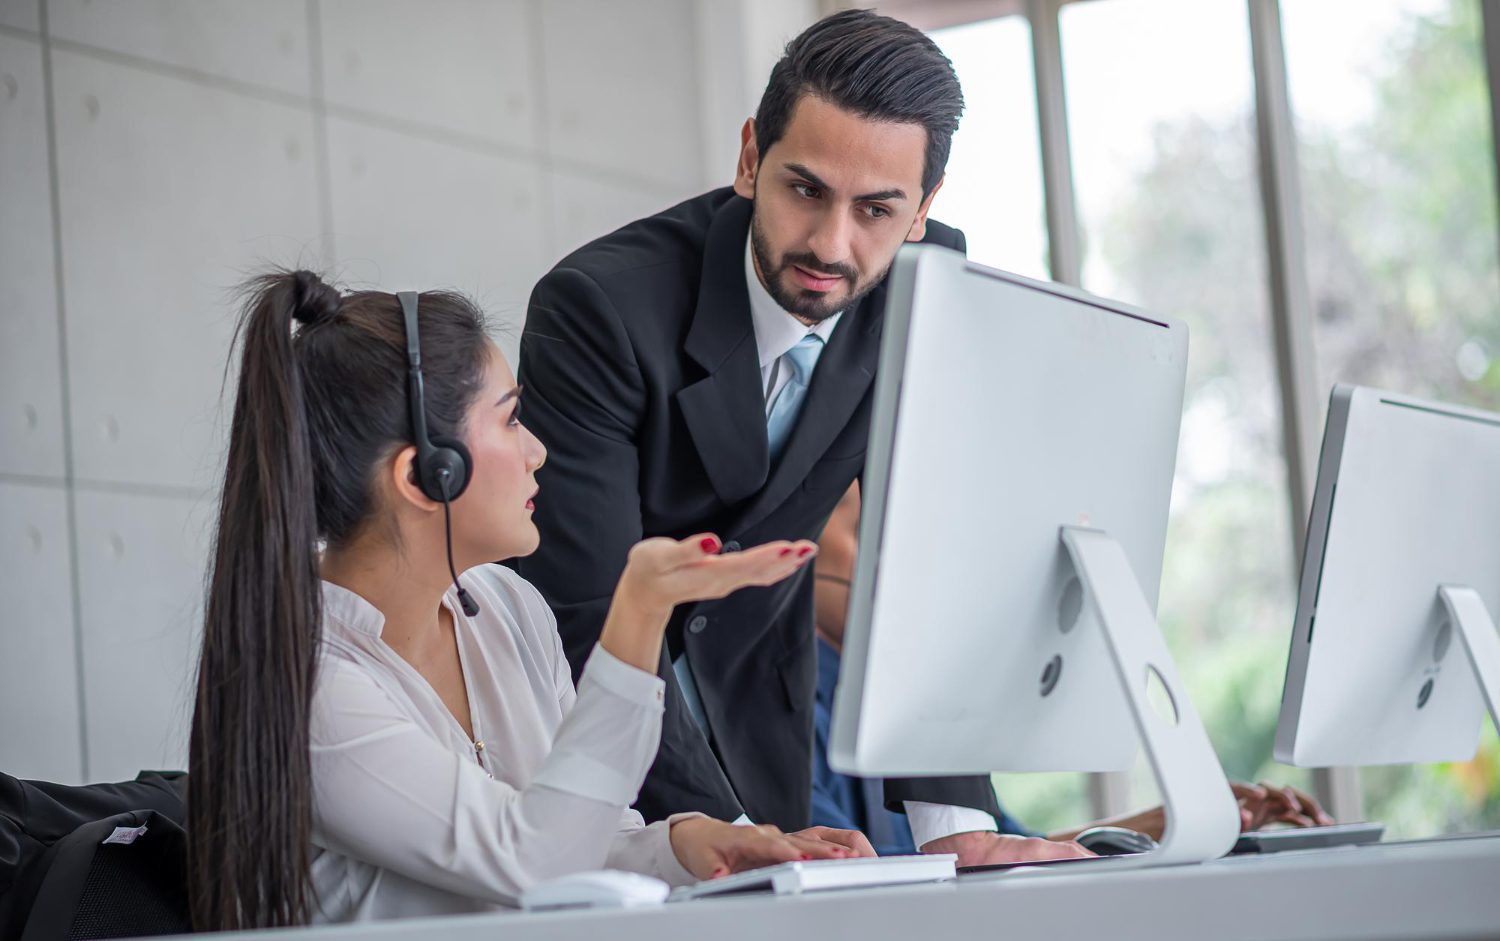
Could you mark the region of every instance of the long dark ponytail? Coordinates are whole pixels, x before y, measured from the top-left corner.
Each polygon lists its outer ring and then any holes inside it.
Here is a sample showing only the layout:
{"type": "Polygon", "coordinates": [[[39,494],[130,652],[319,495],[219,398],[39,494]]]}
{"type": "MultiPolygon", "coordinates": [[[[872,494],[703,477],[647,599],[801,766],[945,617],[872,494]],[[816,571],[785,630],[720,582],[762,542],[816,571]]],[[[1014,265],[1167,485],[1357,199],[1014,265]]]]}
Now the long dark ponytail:
{"type": "MultiPolygon", "coordinates": [[[[241,364],[210,572],[190,745],[188,805],[190,905],[197,930],[229,930],[305,924],[313,903],[308,877],[314,804],[309,751],[309,729],[322,617],[317,540],[339,545],[357,534],[372,512],[374,467],[394,448],[409,441],[404,380],[404,329],[394,295],[366,291],[344,297],[309,271],[277,271],[251,280],[239,334],[241,364]]],[[[456,294],[429,291],[420,298],[429,426],[438,434],[461,435],[463,416],[482,382],[487,350],[483,317],[469,301],[456,294]]]]}

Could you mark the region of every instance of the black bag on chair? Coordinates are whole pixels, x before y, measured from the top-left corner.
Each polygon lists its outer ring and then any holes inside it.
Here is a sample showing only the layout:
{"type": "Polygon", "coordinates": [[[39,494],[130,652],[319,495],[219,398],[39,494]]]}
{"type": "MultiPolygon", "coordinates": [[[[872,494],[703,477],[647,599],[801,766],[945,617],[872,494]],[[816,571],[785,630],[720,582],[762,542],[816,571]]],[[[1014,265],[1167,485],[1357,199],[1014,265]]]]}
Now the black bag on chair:
{"type": "Polygon", "coordinates": [[[186,834],[180,825],[154,811],[131,811],[82,826],[52,846],[46,855],[47,863],[19,941],[51,941],[55,939],[99,939],[188,933],[191,929],[186,888],[186,834]]]}
{"type": "Polygon", "coordinates": [[[22,941],[122,937],[189,932],[186,884],[186,837],[183,829],[185,773],[143,772],[135,781],[78,787],[20,780],[0,774],[0,939],[22,941]]]}

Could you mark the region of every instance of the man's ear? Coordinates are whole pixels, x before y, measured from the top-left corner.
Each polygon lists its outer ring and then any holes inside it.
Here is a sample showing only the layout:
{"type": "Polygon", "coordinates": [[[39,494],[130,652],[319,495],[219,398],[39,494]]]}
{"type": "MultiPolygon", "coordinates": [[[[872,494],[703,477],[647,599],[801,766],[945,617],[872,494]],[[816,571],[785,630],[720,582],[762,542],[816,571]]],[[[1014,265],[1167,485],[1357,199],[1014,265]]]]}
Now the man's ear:
{"type": "Polygon", "coordinates": [[[760,159],[760,155],[756,139],[754,119],[748,117],[741,129],[741,147],[733,186],[737,195],[747,199],[754,199],[757,173],[760,159]]]}
{"type": "Polygon", "coordinates": [[[933,199],[941,188],[945,179],[945,175],[935,185],[923,200],[906,238],[910,242],[920,242],[925,236],[927,219],[933,199]]]}
{"type": "Polygon", "coordinates": [[[440,508],[441,504],[428,498],[423,492],[418,482],[416,460],[417,448],[413,445],[408,445],[398,450],[390,462],[386,474],[386,481],[395,506],[409,506],[426,511],[433,511],[440,508]]]}

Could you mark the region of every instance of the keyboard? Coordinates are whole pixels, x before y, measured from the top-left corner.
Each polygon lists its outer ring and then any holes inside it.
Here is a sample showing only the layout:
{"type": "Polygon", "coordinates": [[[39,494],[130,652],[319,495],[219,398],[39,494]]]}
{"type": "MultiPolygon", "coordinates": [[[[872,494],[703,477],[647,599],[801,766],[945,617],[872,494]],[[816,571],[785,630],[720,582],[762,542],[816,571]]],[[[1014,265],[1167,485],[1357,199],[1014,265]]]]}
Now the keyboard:
{"type": "Polygon", "coordinates": [[[952,854],[919,855],[815,860],[790,862],[748,871],[675,889],[668,900],[674,902],[726,895],[752,893],[786,895],[842,889],[943,881],[956,879],[956,856],[952,854]]]}
{"type": "Polygon", "coordinates": [[[1367,844],[1381,841],[1385,828],[1383,823],[1361,822],[1320,827],[1272,829],[1249,832],[1242,835],[1231,850],[1231,855],[1236,855],[1367,844]]]}

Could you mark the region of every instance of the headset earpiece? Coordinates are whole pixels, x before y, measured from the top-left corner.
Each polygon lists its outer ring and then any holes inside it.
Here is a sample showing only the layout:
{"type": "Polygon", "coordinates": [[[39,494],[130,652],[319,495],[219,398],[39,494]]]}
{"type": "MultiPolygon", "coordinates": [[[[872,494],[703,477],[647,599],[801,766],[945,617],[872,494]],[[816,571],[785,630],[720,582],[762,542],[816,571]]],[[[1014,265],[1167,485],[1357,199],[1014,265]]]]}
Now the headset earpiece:
{"type": "Polygon", "coordinates": [[[434,501],[444,500],[441,477],[443,471],[447,470],[447,499],[456,500],[465,490],[469,482],[472,459],[464,443],[456,439],[440,436],[430,439],[430,448],[425,455],[418,449],[418,476],[420,487],[424,494],[434,501]]]}
{"type": "Polygon", "coordinates": [[[416,292],[400,292],[397,296],[403,312],[408,360],[409,411],[416,453],[416,474],[419,487],[428,498],[443,504],[448,567],[463,611],[469,618],[478,615],[479,607],[460,584],[453,563],[450,503],[464,493],[471,476],[472,456],[462,441],[444,436],[430,437],[427,430],[417,314],[418,298],[416,292]]]}

